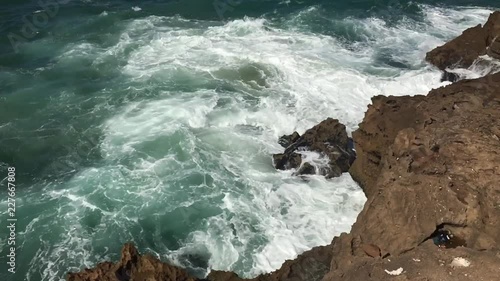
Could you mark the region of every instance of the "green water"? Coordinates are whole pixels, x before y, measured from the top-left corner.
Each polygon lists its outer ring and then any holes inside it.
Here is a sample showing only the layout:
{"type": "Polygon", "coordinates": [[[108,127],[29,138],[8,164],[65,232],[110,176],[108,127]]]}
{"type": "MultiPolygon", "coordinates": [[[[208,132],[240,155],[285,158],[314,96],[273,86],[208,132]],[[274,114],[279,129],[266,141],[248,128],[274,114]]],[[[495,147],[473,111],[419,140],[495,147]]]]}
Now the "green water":
{"type": "MultiPolygon", "coordinates": [[[[4,1],[0,13],[0,179],[7,176],[7,167],[16,167],[16,274],[7,272],[8,229],[0,227],[0,280],[62,280],[67,271],[81,269],[107,259],[117,259],[122,243],[133,241],[142,252],[149,252],[164,260],[180,265],[201,277],[210,269],[233,270],[248,277],[278,268],[282,262],[314,246],[328,244],[333,236],[349,229],[366,199],[347,173],[339,179],[326,180],[318,175],[304,179],[274,170],[270,154],[283,151],[277,143],[278,136],[296,131],[302,132],[327,117],[339,118],[351,131],[357,127],[372,95],[424,94],[440,84],[440,73],[422,60],[427,51],[457,35],[465,28],[484,22],[495,6],[494,2],[414,1],[407,4],[395,1],[251,1],[214,3],[210,1],[75,1],[59,4],[52,17],[34,1],[4,1]],[[37,34],[27,39],[21,31],[28,21],[45,14],[49,17],[47,23],[35,27],[37,34]],[[13,34],[23,39],[11,44],[13,34]]],[[[0,211],[4,225],[7,217],[7,178],[2,181],[0,211]]],[[[320,168],[328,160],[306,151],[304,157],[320,168]]]]}

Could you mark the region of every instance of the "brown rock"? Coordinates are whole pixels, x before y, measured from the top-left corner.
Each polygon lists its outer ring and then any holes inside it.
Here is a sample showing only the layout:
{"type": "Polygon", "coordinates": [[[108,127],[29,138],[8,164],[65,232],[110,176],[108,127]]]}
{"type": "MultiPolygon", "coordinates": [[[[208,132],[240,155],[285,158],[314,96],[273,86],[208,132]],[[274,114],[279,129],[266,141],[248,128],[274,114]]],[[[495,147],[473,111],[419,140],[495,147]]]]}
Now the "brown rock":
{"type": "MultiPolygon", "coordinates": [[[[425,117],[417,110],[413,104],[406,103],[399,98],[391,97],[377,96],[372,99],[372,105],[369,105],[363,122],[359,125],[359,129],[352,133],[357,153],[357,158],[349,171],[351,175],[361,186],[368,197],[376,193],[375,184],[379,177],[382,166],[382,153],[393,143],[396,136],[403,129],[408,128],[408,124],[422,123],[426,121],[425,117]]],[[[416,95],[413,99],[415,103],[423,102],[425,97],[416,95]]]]}
{"type": "Polygon", "coordinates": [[[500,12],[493,12],[490,16],[487,22],[483,27],[480,25],[470,28],[465,31],[461,35],[447,43],[427,53],[426,60],[442,70],[447,68],[460,67],[468,68],[479,56],[486,54],[489,47],[490,51],[488,53],[495,57],[498,49],[496,43],[491,43],[495,41],[495,38],[500,37],[500,12]]]}
{"type": "MultiPolygon", "coordinates": [[[[301,165],[296,159],[297,155],[296,151],[301,150],[308,150],[318,152],[328,156],[330,160],[329,165],[329,169],[323,173],[329,177],[335,177],[339,176],[343,173],[348,171],[355,158],[355,153],[350,147],[348,138],[345,126],[334,119],[328,118],[312,128],[308,130],[292,144],[287,147],[284,153],[273,155],[274,162],[277,169],[285,169],[296,168],[301,165]]],[[[309,172],[310,169],[303,170],[309,172]]],[[[300,171],[296,174],[301,174],[300,171]]]]}
{"type": "Polygon", "coordinates": [[[210,278],[207,280],[216,281],[239,281],[246,280],[248,279],[243,279],[241,278],[236,274],[232,272],[218,271],[214,270],[216,271],[211,271],[211,272],[208,278],[210,278]]]}
{"type": "Polygon", "coordinates": [[[148,255],[140,255],[135,247],[130,243],[124,245],[121,254],[121,260],[117,263],[106,262],[98,264],[94,269],[86,269],[77,273],[67,273],[67,281],[156,281],[202,281],[197,278],[190,277],[184,269],[164,263],[152,256],[148,255]]]}
{"type": "Polygon", "coordinates": [[[491,44],[491,42],[493,42],[495,38],[497,38],[500,33],[500,11],[494,11],[490,16],[484,27],[488,35],[487,40],[487,44],[491,44]]]}
{"type": "Polygon", "coordinates": [[[296,142],[300,137],[300,135],[296,132],[294,132],[290,135],[285,135],[280,137],[278,142],[282,147],[286,148],[296,142]]]}
{"type": "Polygon", "coordinates": [[[276,168],[277,169],[282,170],[295,169],[299,167],[301,165],[302,159],[301,155],[293,152],[292,153],[288,153],[276,154],[273,155],[273,161],[276,168]]]}
{"type": "Polygon", "coordinates": [[[460,75],[455,73],[444,70],[440,81],[442,82],[446,81],[451,82],[455,82],[461,79],[460,75]]]}
{"type": "Polygon", "coordinates": [[[426,60],[433,64],[442,70],[446,69],[448,67],[469,67],[477,57],[485,54],[487,45],[486,42],[487,34],[480,24],[476,26],[468,29],[462,33],[462,35],[447,43],[446,44],[431,51],[426,56],[426,60]]]}
{"type": "Polygon", "coordinates": [[[429,240],[411,251],[398,256],[384,259],[362,258],[358,258],[351,263],[346,271],[340,269],[330,271],[321,281],[390,281],[397,280],[420,281],[467,281],[474,280],[495,281],[499,278],[495,275],[500,273],[500,259],[498,251],[487,251],[481,252],[462,247],[453,249],[438,250],[429,240]],[[454,258],[463,257],[472,264],[469,267],[453,268],[449,265],[454,258]],[[391,271],[399,268],[403,269],[402,275],[397,276],[389,275],[386,271],[391,271]],[[480,266],[473,266],[479,262],[480,266]]]}

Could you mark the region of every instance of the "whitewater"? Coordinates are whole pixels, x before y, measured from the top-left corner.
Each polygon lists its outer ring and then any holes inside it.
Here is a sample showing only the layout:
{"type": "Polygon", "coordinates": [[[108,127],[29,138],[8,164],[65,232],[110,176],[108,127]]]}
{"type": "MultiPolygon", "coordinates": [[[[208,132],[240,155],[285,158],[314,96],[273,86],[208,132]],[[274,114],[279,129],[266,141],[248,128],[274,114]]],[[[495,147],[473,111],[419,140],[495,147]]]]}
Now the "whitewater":
{"type": "MultiPolygon", "coordinates": [[[[394,24],[380,17],[358,18],[325,18],[321,6],[312,6],[276,19],[272,16],[242,18],[224,21],[198,20],[175,16],[149,15],[120,21],[111,40],[88,38],[63,44],[49,63],[41,63],[30,73],[35,77],[55,78],[64,75],[65,69],[91,68],[90,72],[76,75],[106,77],[107,82],[98,86],[89,82],[83,88],[94,93],[89,95],[70,85],[61,86],[58,97],[45,100],[43,109],[60,114],[63,121],[67,112],[75,116],[62,134],[80,140],[67,147],[75,153],[42,168],[53,176],[32,183],[20,191],[17,205],[21,227],[18,236],[21,280],[39,281],[63,280],[65,272],[93,266],[103,260],[117,260],[122,243],[133,241],[142,252],[151,253],[164,260],[187,268],[198,276],[203,276],[213,269],[234,271],[245,278],[278,269],[284,261],[316,246],[329,244],[333,237],[349,230],[366,201],[363,192],[348,174],[328,180],[320,176],[295,177],[292,171],[275,171],[271,156],[284,150],[277,142],[281,135],[304,131],[329,117],[336,118],[347,127],[349,134],[357,128],[372,97],[378,95],[419,95],[449,83],[440,81],[441,73],[423,61],[426,52],[459,34],[466,28],[485,22],[491,9],[466,7],[443,8],[419,4],[423,16],[420,21],[406,17],[394,24]],[[318,18],[340,27],[343,37],[320,33],[314,30],[318,18]]],[[[56,130],[54,115],[35,111],[32,129],[38,142],[56,130]]],[[[103,10],[90,19],[92,24],[105,23],[117,11],[103,10]]],[[[476,66],[456,71],[469,78],[483,75],[486,70],[476,66]]],[[[40,39],[24,51],[35,52],[35,48],[49,49],[50,43],[40,39]]],[[[326,161],[316,154],[306,152],[304,156],[314,160],[315,165],[326,165],[326,161]]],[[[5,70],[1,79],[14,79],[19,74],[5,70]]],[[[13,124],[3,124],[0,130],[6,130],[13,124]]],[[[141,5],[130,10],[140,14],[141,5]]],[[[6,240],[0,240],[1,249],[5,248],[6,240]]]]}

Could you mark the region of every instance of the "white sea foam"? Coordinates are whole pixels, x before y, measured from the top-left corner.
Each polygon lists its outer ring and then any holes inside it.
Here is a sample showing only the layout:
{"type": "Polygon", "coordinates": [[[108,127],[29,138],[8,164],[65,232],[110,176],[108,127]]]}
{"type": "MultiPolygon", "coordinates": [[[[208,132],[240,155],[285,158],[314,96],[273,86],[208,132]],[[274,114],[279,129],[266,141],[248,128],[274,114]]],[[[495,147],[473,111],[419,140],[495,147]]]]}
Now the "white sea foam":
{"type": "Polygon", "coordinates": [[[500,60],[491,57],[487,55],[484,55],[475,60],[471,66],[466,69],[464,68],[457,68],[447,69],[449,72],[457,74],[460,78],[465,79],[474,79],[482,77],[488,74],[496,73],[500,71],[500,60]]]}
{"type": "Polygon", "coordinates": [[[286,213],[262,218],[267,226],[265,234],[270,238],[269,243],[255,255],[255,264],[254,273],[269,272],[279,267],[283,261],[318,245],[325,245],[331,243],[332,233],[338,234],[349,231],[354,219],[357,215],[365,201],[364,195],[348,175],[343,175],[342,177],[329,181],[320,176],[311,177],[309,182],[284,184],[275,192],[268,195],[267,206],[267,213],[273,213],[273,210],[279,210],[280,204],[288,206],[286,213]]]}
{"type": "MultiPolygon", "coordinates": [[[[110,120],[111,129],[126,121],[139,127],[148,127],[148,123],[135,123],[140,120],[156,120],[149,112],[159,112],[158,124],[179,130],[179,123],[191,128],[202,128],[203,133],[195,141],[203,141],[193,146],[206,146],[220,151],[220,160],[227,171],[244,181],[245,192],[224,189],[224,215],[210,218],[208,228],[194,231],[185,246],[171,255],[175,256],[201,245],[211,254],[209,264],[212,269],[243,270],[243,275],[250,276],[278,268],[285,259],[289,259],[314,246],[328,244],[333,236],[349,229],[364,201],[364,196],[348,175],[329,181],[314,175],[307,181],[291,177],[291,172],[278,172],[261,167],[269,164],[268,155],[282,149],[275,143],[278,136],[296,130],[301,133],[326,117],[338,118],[352,130],[356,128],[371,97],[375,95],[406,95],[425,94],[431,89],[442,85],[439,71],[422,63],[425,52],[440,44],[466,27],[484,21],[487,10],[472,10],[471,14],[459,11],[446,17],[440,10],[426,9],[430,23],[416,28],[409,23],[392,28],[379,19],[368,19],[357,23],[373,40],[350,49],[331,37],[272,28],[262,19],[242,19],[206,29],[164,29],[154,28],[140,37],[153,38],[150,42],[132,53],[124,71],[134,79],[148,80],[155,76],[172,77],[180,71],[196,73],[204,78],[207,72],[211,77],[228,82],[238,92],[206,92],[204,105],[199,105],[201,93],[197,93],[192,105],[206,109],[198,111],[186,103],[190,115],[179,114],[176,123],[169,120],[171,109],[161,106],[172,102],[170,96],[164,101],[152,102],[141,111],[146,117],[140,119],[110,120]],[[377,55],[383,49],[388,48],[391,58],[412,67],[416,70],[397,69],[389,65],[372,68],[377,55]],[[453,24],[453,29],[437,29],[437,25],[456,17],[462,12],[462,22],[453,24]],[[255,220],[257,231],[251,231],[245,215],[255,220]],[[256,236],[266,241],[264,245],[251,245],[256,236]],[[237,215],[228,221],[226,212],[237,215]]],[[[316,154],[305,153],[319,167],[325,164],[316,154]]],[[[221,175],[214,175],[222,186],[229,181],[221,175]]],[[[124,137],[127,141],[136,140],[131,129],[124,137]]],[[[157,24],[159,17],[153,17],[149,26],[157,24]]],[[[191,96],[179,92],[179,96],[191,96]]]]}
{"type": "MultiPolygon", "coordinates": [[[[185,256],[195,254],[207,258],[211,269],[234,270],[246,277],[276,269],[284,262],[313,247],[330,243],[333,236],[348,230],[365,202],[364,195],[348,174],[331,180],[315,175],[304,178],[292,176],[293,171],[277,171],[272,167],[270,154],[283,151],[277,143],[278,136],[296,131],[301,133],[327,117],[339,118],[351,132],[361,120],[371,97],[375,95],[405,95],[426,94],[431,88],[440,86],[438,71],[422,62],[425,52],[442,43],[465,28],[484,21],[489,11],[478,9],[449,11],[423,6],[428,23],[417,27],[405,22],[395,28],[378,19],[355,20],[347,18],[371,39],[349,47],[336,38],[296,30],[271,27],[264,19],[241,19],[219,25],[155,16],[130,21],[117,44],[104,50],[90,44],[80,44],[60,58],[60,63],[90,56],[96,66],[111,58],[125,58],[126,64],[121,70],[128,80],[141,85],[179,83],[178,89],[162,88],[154,98],[130,103],[104,124],[105,138],[100,147],[104,159],[99,167],[84,170],[63,186],[49,193],[49,199],[57,203],[62,233],[60,242],[40,250],[32,261],[45,263],[43,280],[55,280],[58,271],[69,269],[57,267],[62,259],[69,259],[74,270],[82,264],[90,266],[104,259],[93,255],[94,248],[101,247],[115,259],[120,243],[107,248],[110,235],[121,242],[132,241],[160,257],[185,265],[185,256]],[[188,227],[190,233],[180,233],[179,245],[175,247],[164,242],[176,231],[188,227]],[[392,60],[394,65],[383,63],[392,60]]],[[[313,153],[303,153],[319,170],[327,160],[313,153]]]]}

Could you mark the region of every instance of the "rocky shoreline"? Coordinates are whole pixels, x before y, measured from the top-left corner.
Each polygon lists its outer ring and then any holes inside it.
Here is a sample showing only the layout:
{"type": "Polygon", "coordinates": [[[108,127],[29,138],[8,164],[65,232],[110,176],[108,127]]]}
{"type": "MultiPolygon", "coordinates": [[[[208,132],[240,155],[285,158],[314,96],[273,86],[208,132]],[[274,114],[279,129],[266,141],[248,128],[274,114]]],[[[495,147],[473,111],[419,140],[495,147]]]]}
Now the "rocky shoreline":
{"type": "MultiPolygon", "coordinates": [[[[485,280],[498,280],[500,273],[500,156],[500,73],[471,80],[464,80],[430,91],[426,96],[374,97],[358,130],[352,133],[357,156],[355,161],[343,125],[329,118],[302,136],[296,134],[280,139],[286,151],[273,157],[278,168],[298,168],[305,165],[295,151],[302,146],[329,156],[331,168],[327,171],[318,171],[327,176],[335,176],[348,170],[363,189],[368,200],[349,233],[343,233],[327,246],[316,247],[283,264],[281,268],[271,273],[259,276],[250,280],[275,281],[327,281],[342,280],[353,281],[376,280],[485,280]]],[[[184,281],[201,280],[190,276],[182,269],[162,262],[148,255],[140,256],[132,244],[126,244],[122,251],[122,259],[117,263],[106,262],[77,273],[68,273],[67,281],[113,281],[117,280],[184,281]]],[[[467,30],[457,38],[427,54],[426,60],[445,72],[454,67],[469,67],[483,54],[500,60],[500,16],[500,12],[494,12],[484,26],[477,26],[467,30]]],[[[212,271],[205,281],[234,281],[245,280],[230,272],[212,271]]],[[[306,166],[305,174],[319,172],[306,166]]]]}

